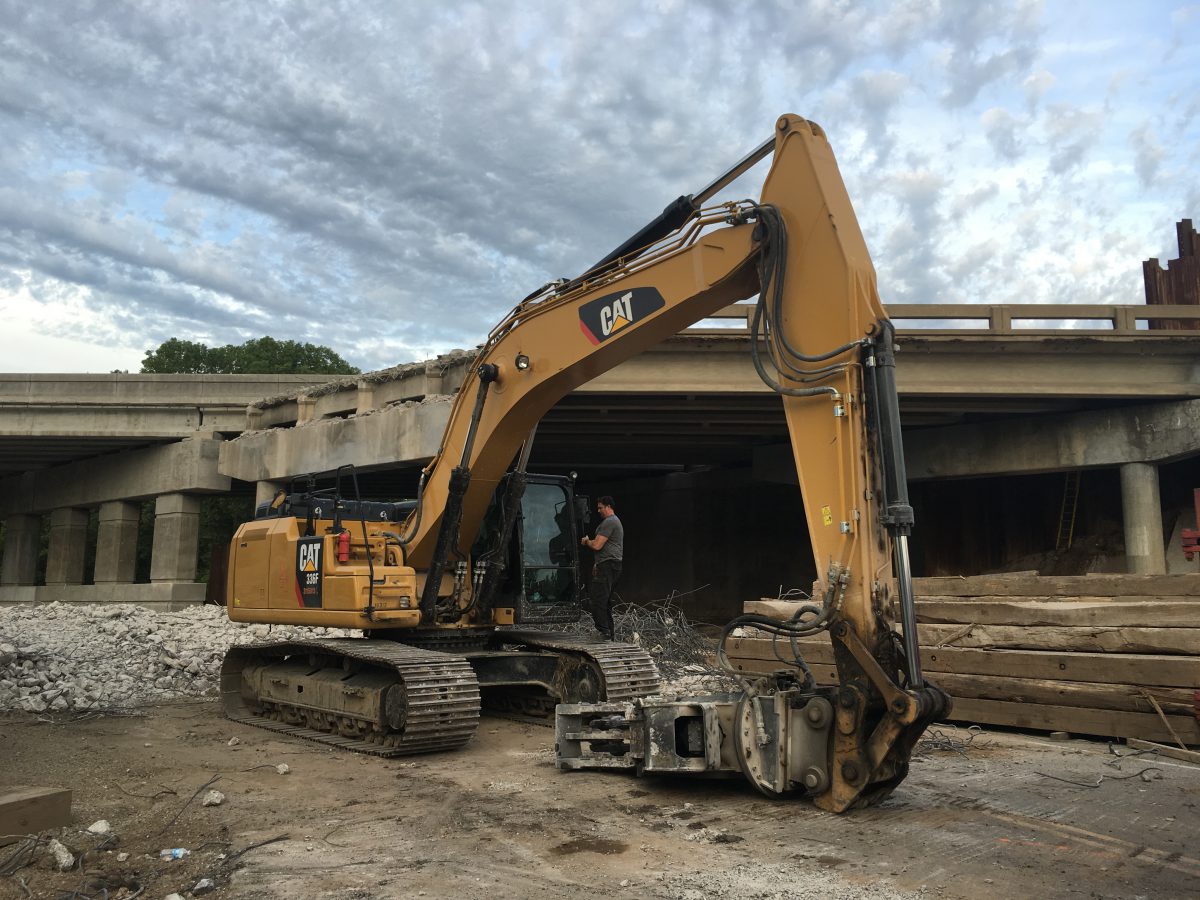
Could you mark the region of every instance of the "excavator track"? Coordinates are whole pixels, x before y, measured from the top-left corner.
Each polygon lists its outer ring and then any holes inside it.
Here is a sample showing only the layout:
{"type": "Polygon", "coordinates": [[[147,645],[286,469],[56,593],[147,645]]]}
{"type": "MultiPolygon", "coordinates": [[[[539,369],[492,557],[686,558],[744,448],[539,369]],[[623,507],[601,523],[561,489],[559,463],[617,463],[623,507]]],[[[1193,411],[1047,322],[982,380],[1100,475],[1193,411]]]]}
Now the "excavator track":
{"type": "MultiPolygon", "coordinates": [[[[529,649],[546,650],[571,655],[596,667],[601,677],[600,694],[596,699],[614,702],[629,700],[658,693],[661,685],[659,673],[651,657],[639,645],[608,641],[553,632],[529,631],[501,631],[498,636],[501,643],[516,645],[529,649]]],[[[581,702],[581,698],[564,696],[559,702],[581,702]]]]}
{"type": "MultiPolygon", "coordinates": [[[[231,648],[222,666],[221,690],[225,714],[232,720],[345,749],[385,757],[390,757],[457,749],[469,741],[477,728],[480,710],[480,691],[474,672],[463,657],[382,640],[335,638],[246,645],[231,648]],[[340,661],[348,675],[352,669],[368,672],[378,682],[387,682],[382,688],[374,687],[381,697],[388,696],[390,719],[381,726],[340,710],[248,697],[242,674],[250,667],[271,666],[308,658],[315,670],[317,660],[340,661]]],[[[355,697],[371,691],[349,686],[342,691],[355,697]]]]}

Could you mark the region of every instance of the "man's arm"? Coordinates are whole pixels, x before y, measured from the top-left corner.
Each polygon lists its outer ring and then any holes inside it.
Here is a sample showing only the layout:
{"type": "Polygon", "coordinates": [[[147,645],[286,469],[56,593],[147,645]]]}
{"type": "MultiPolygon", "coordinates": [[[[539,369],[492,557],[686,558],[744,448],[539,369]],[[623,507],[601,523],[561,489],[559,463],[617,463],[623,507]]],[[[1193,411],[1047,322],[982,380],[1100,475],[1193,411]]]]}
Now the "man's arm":
{"type": "Polygon", "coordinates": [[[587,547],[595,551],[599,551],[604,547],[608,540],[606,535],[599,534],[593,539],[583,537],[581,542],[583,546],[587,547]]]}

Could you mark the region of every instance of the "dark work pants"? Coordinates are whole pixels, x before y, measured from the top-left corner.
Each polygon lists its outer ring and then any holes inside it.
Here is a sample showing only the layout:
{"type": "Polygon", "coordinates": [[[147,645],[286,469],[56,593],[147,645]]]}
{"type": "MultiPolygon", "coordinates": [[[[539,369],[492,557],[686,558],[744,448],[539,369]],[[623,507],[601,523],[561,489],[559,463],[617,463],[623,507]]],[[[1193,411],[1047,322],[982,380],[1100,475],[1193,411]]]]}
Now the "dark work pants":
{"type": "Polygon", "coordinates": [[[592,616],[597,629],[605,638],[612,639],[614,635],[614,626],[612,612],[612,594],[622,572],[622,563],[618,560],[609,560],[597,564],[592,578],[590,595],[592,616]]]}

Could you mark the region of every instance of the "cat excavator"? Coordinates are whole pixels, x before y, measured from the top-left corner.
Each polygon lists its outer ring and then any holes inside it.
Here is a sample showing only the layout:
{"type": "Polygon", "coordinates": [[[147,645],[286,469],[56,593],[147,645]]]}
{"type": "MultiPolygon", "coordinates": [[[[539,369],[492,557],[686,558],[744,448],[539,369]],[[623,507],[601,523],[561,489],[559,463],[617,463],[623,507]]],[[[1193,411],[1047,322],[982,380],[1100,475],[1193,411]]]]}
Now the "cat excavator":
{"type": "Polygon", "coordinates": [[[769,794],[801,791],[836,812],[882,798],[905,777],[912,748],[926,725],[949,710],[947,696],[922,678],[907,543],[913,519],[906,488],[894,370],[894,332],[877,295],[875,271],[824,130],[798,115],[784,115],[767,141],[701,191],[675,200],[660,216],[577,278],[554,281],[523,299],[488,335],[456,396],[439,450],[422,472],[415,501],[374,505],[331,490],[282,494],[241,527],[232,541],[227,593],[229,617],[235,621],[362,629],[364,638],[315,638],[232,648],[222,670],[222,692],[229,717],[381,756],[452,749],[471,739],[482,695],[518,711],[559,706],[559,758],[571,767],[631,765],[652,770],[655,749],[670,744],[676,763],[713,770],[735,766],[769,794]],[[782,400],[819,576],[810,603],[789,622],[741,622],[787,638],[828,632],[835,648],[839,685],[818,688],[809,677],[772,676],[726,704],[672,705],[665,719],[648,715],[659,680],[650,658],[636,645],[596,641],[528,627],[575,614],[579,512],[570,481],[527,473],[530,446],[540,419],[568,392],[732,303],[754,299],[749,355],[759,376],[782,400]],[[772,162],[758,201],[715,202],[717,193],[768,156],[772,162]],[[562,709],[576,713],[564,732],[562,709]]]}

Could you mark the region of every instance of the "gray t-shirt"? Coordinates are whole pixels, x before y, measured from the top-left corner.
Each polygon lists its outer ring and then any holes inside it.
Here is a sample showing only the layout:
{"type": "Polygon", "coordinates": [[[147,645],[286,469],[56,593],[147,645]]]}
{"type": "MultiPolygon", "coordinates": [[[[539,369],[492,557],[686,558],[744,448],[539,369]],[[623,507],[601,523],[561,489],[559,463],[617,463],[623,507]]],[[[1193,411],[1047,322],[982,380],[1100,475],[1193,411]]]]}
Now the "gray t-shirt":
{"type": "Polygon", "coordinates": [[[623,525],[615,514],[607,517],[597,526],[596,537],[605,536],[607,540],[603,547],[597,552],[596,560],[597,564],[610,560],[621,561],[623,557],[623,525]]]}

